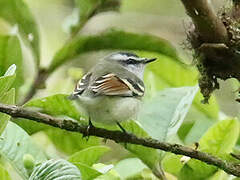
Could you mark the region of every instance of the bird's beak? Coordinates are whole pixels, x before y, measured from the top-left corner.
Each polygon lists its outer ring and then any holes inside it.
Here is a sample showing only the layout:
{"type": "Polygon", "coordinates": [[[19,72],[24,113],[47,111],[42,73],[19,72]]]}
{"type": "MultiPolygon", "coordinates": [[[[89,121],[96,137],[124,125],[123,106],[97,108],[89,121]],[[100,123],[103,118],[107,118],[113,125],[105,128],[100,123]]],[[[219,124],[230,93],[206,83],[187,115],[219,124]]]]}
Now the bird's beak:
{"type": "Polygon", "coordinates": [[[158,59],[156,58],[152,58],[150,59],[146,59],[144,60],[144,64],[147,64],[156,60],[158,59]]]}

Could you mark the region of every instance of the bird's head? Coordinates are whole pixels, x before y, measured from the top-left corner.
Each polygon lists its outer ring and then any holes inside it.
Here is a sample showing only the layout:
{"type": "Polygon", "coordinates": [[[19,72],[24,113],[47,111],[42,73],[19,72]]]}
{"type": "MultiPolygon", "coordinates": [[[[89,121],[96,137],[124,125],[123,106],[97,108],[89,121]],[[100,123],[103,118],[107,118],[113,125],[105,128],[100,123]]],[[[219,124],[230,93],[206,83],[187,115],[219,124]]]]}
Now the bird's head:
{"type": "Polygon", "coordinates": [[[142,78],[144,70],[145,65],[156,60],[158,58],[148,58],[140,57],[137,55],[133,53],[125,52],[119,52],[117,53],[112,54],[106,58],[108,59],[106,60],[118,63],[128,70],[132,72],[142,78]]]}

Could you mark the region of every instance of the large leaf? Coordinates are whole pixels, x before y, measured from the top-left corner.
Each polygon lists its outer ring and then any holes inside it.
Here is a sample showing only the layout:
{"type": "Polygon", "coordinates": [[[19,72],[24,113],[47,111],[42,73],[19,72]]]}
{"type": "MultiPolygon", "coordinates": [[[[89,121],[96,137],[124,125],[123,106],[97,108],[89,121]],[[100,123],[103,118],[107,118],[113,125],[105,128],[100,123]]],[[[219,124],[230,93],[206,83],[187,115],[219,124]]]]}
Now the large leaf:
{"type": "MultiPolygon", "coordinates": [[[[32,100],[27,102],[24,106],[24,107],[37,109],[39,111],[55,116],[61,116],[67,118],[71,118],[81,121],[79,120],[85,117],[75,108],[74,103],[73,101],[69,101],[66,95],[60,94],[56,94],[58,95],[55,95],[43,98],[37,99],[32,100]]],[[[30,120],[24,119],[20,119],[22,120],[14,120],[15,124],[16,123],[23,128],[30,134],[37,132],[42,130],[51,129],[51,126],[46,125],[37,123],[30,120]]],[[[62,138],[59,136],[67,137],[63,135],[68,135],[72,134],[72,140],[81,139],[81,135],[80,135],[76,133],[67,132],[56,129],[56,135],[53,139],[54,143],[56,139],[60,139],[62,138]]],[[[63,143],[59,145],[72,152],[76,152],[76,150],[71,151],[71,146],[64,146],[67,145],[63,143]]],[[[54,134],[55,128],[54,131],[50,130],[48,131],[49,135],[54,134]]],[[[73,145],[78,145],[74,143],[73,145]]],[[[68,141],[71,142],[73,141],[68,141]]]]}
{"type": "Polygon", "coordinates": [[[11,180],[11,179],[6,169],[1,165],[0,166],[0,179],[3,180],[11,180]]]}
{"type": "Polygon", "coordinates": [[[17,66],[16,71],[16,79],[14,82],[13,87],[15,87],[17,91],[18,89],[18,87],[22,86],[24,81],[23,76],[22,56],[22,53],[20,43],[17,37],[15,36],[4,36],[0,35],[0,76],[4,75],[5,71],[7,71],[10,65],[14,64],[17,66]]]}
{"type": "MultiPolygon", "coordinates": [[[[158,164],[160,160],[160,153],[158,150],[146,147],[139,145],[127,144],[123,144],[123,145],[127,150],[131,152],[144,162],[150,169],[155,169],[158,164]]],[[[149,136],[136,122],[132,121],[129,121],[121,123],[122,125],[127,131],[132,133],[139,137],[149,137],[149,136]]]]}
{"type": "Polygon", "coordinates": [[[45,131],[50,139],[53,143],[58,149],[59,150],[65,153],[70,155],[79,151],[80,150],[93,146],[97,146],[100,145],[100,141],[101,139],[97,137],[92,137],[88,140],[85,138],[84,138],[82,134],[73,132],[70,132],[56,128],[50,128],[45,131]]]}
{"type": "MultiPolygon", "coordinates": [[[[28,131],[29,128],[32,132],[36,132],[40,130],[45,130],[45,131],[51,140],[55,145],[58,149],[68,154],[71,154],[88,147],[93,146],[99,145],[100,141],[100,138],[92,137],[87,141],[85,137],[84,139],[80,133],[70,132],[56,128],[53,128],[49,126],[40,125],[39,123],[32,123],[31,121],[25,120],[25,122],[18,123],[28,131]],[[34,131],[31,130],[34,129],[34,131]]],[[[83,123],[87,123],[87,121],[80,120],[86,118],[77,108],[74,104],[74,101],[67,100],[68,95],[58,94],[44,98],[36,99],[28,102],[24,107],[37,109],[42,112],[51,115],[65,118],[69,118],[77,120],[83,123]]]]}
{"type": "MultiPolygon", "coordinates": [[[[72,25],[71,30],[72,34],[76,34],[83,26],[87,21],[91,17],[99,12],[107,11],[112,10],[118,10],[119,8],[120,3],[119,0],[75,0],[75,6],[77,7],[77,11],[78,17],[76,22],[72,25]]],[[[74,16],[74,12],[72,16],[73,18],[74,16]]]]}
{"type": "Polygon", "coordinates": [[[180,160],[181,160],[182,155],[181,157],[181,155],[177,155],[170,153],[166,153],[166,154],[163,159],[162,162],[162,166],[164,170],[165,171],[174,175],[177,176],[181,170],[181,169],[183,166],[183,165],[180,160]]]}
{"type": "Polygon", "coordinates": [[[39,38],[37,26],[32,15],[32,14],[26,5],[23,1],[24,0],[0,0],[0,17],[1,17],[7,20],[10,24],[18,26],[20,33],[23,37],[23,38],[31,47],[36,58],[37,62],[38,65],[39,63],[39,38]]]}
{"type": "MultiPolygon", "coordinates": [[[[146,57],[156,57],[158,60],[148,65],[145,72],[144,81],[147,88],[152,94],[158,91],[168,87],[176,87],[189,86],[193,86],[197,84],[198,76],[198,72],[194,69],[180,63],[176,63],[176,60],[161,54],[145,52],[140,51],[142,52],[137,53],[141,56],[146,57]]],[[[203,98],[199,91],[194,100],[193,104],[195,108],[199,111],[203,113],[208,117],[216,120],[218,117],[219,110],[218,105],[214,96],[211,97],[209,104],[202,104],[201,101],[203,98]]]]}
{"type": "MultiPolygon", "coordinates": [[[[197,111],[193,111],[194,112],[188,112],[193,114],[188,117],[189,118],[193,118],[197,117],[195,122],[188,133],[184,139],[184,142],[187,144],[194,144],[194,142],[198,142],[202,136],[209,128],[210,127],[214,124],[214,121],[210,119],[202,113],[201,113],[197,111]]],[[[191,109],[193,110],[193,108],[191,109]]]]}
{"type": "Polygon", "coordinates": [[[93,147],[86,148],[70,156],[68,160],[77,166],[80,170],[82,174],[83,178],[83,180],[91,179],[101,175],[103,174],[97,171],[90,167],[94,164],[99,160],[102,155],[108,151],[109,151],[109,148],[105,146],[91,146],[93,147]]]}
{"type": "Polygon", "coordinates": [[[13,123],[9,121],[6,128],[5,129],[1,136],[0,143],[0,152],[1,156],[7,160],[17,171],[24,179],[28,179],[28,174],[26,169],[24,167],[23,160],[23,156],[27,154],[29,154],[33,156],[35,160],[35,163],[39,163],[45,161],[46,157],[44,153],[42,152],[40,148],[33,143],[30,136],[23,130],[20,127],[13,123]]]}
{"type": "Polygon", "coordinates": [[[157,139],[161,141],[165,141],[167,137],[176,133],[183,121],[187,113],[198,90],[197,86],[193,87],[187,87],[167,89],[159,92],[153,96],[150,100],[147,99],[143,106],[141,111],[140,111],[138,120],[142,126],[151,137],[157,139]]]}
{"type": "Polygon", "coordinates": [[[39,109],[37,110],[54,116],[63,116],[72,118],[80,121],[83,117],[84,119],[84,115],[76,109],[76,106],[74,105],[74,101],[71,101],[68,99],[68,95],[60,94],[56,94],[58,95],[55,95],[43,98],[37,99],[32,100],[28,102],[23,106],[26,107],[33,107],[39,109]]]}
{"type": "Polygon", "coordinates": [[[200,150],[209,153],[211,153],[217,156],[220,156],[226,153],[230,153],[235,145],[239,134],[239,124],[238,119],[231,119],[227,120],[224,120],[219,122],[209,129],[200,140],[199,142],[200,146],[200,150]]]}
{"type": "MultiPolygon", "coordinates": [[[[5,93],[1,94],[0,95],[0,103],[7,104],[14,104],[15,100],[15,91],[16,90],[12,89],[11,90],[5,93]]],[[[0,135],[1,135],[5,128],[7,124],[9,119],[10,119],[10,116],[6,114],[2,113],[0,113],[0,135]]]]}
{"type": "MultiPolygon", "coordinates": [[[[14,65],[10,66],[4,75],[5,76],[0,77],[0,103],[9,104],[14,104],[15,102],[15,91],[14,89],[8,90],[12,85],[13,82],[15,78],[15,73],[16,67],[17,66],[14,65]]],[[[6,114],[2,113],[0,113],[0,135],[1,135],[3,131],[6,126],[8,121],[10,118],[11,117],[6,114]]]]}
{"type": "Polygon", "coordinates": [[[91,166],[97,162],[103,154],[109,151],[110,149],[109,147],[105,146],[91,146],[93,147],[86,148],[78,152],[77,152],[70,156],[68,160],[73,163],[78,162],[85,164],[89,166],[91,166]]]}
{"type": "MultiPolygon", "coordinates": [[[[69,101],[67,98],[67,95],[59,94],[51,96],[45,98],[35,99],[27,102],[24,106],[24,107],[37,109],[39,111],[55,116],[62,116],[79,120],[82,118],[84,118],[80,113],[74,106],[73,101],[69,101]]],[[[32,134],[39,131],[44,130],[51,128],[51,126],[46,125],[37,123],[30,120],[25,119],[17,120],[19,119],[13,121],[18,124],[20,126],[26,131],[30,134],[32,134]]],[[[60,136],[67,137],[63,135],[70,134],[71,134],[69,131],[69,133],[56,129],[56,137],[52,140],[58,139],[57,137],[58,134],[60,139],[61,138],[60,136]]],[[[79,134],[77,135],[73,135],[73,139],[77,139],[77,138],[81,139],[79,134]]],[[[71,147],[67,146],[63,143],[63,147],[66,147],[67,149],[71,149],[71,147]]],[[[53,130],[49,130],[49,135],[52,134],[53,130]]],[[[77,133],[72,133],[75,134],[77,133]]]]}
{"type": "Polygon", "coordinates": [[[54,180],[58,179],[65,180],[81,180],[81,174],[76,166],[65,160],[61,159],[57,160],[52,159],[45,162],[44,162],[35,168],[30,177],[29,180],[54,180]]]}
{"type": "Polygon", "coordinates": [[[160,53],[178,60],[175,48],[171,44],[165,40],[155,36],[144,34],[144,35],[115,30],[111,30],[97,35],[85,36],[81,36],[72,40],[72,41],[68,43],[61,49],[57,52],[49,67],[49,71],[54,71],[58,67],[64,63],[84,53],[92,51],[103,50],[117,50],[121,49],[130,50],[142,50],[160,53]]]}
{"type": "MultiPolygon", "coordinates": [[[[235,145],[237,141],[239,133],[239,123],[237,119],[231,119],[229,120],[224,120],[219,122],[209,129],[204,135],[201,139],[199,143],[200,151],[206,152],[214,155],[220,157],[224,158],[225,155],[230,153],[235,145]]],[[[188,178],[197,179],[206,179],[206,178],[211,176],[212,175],[217,171],[217,167],[208,165],[198,160],[191,159],[181,170],[179,177],[181,179],[190,179],[188,178]]]]}

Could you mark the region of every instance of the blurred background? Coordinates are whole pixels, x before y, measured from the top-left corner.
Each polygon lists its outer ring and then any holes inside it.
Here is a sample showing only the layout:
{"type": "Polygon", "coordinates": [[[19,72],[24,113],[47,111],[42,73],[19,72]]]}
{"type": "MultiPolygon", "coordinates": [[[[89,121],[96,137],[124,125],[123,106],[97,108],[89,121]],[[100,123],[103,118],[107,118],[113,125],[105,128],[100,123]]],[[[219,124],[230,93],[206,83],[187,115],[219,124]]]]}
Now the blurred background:
{"type": "MultiPolygon", "coordinates": [[[[176,48],[182,61],[187,64],[186,66],[190,71],[182,76],[183,70],[173,63],[171,68],[171,61],[165,57],[160,58],[159,61],[168,61],[167,69],[163,66],[163,74],[170,79],[174,79],[175,83],[166,85],[162,80],[154,79],[158,84],[157,89],[163,89],[167,87],[177,87],[187,85],[195,85],[199,76],[192,62],[192,52],[186,49],[186,31],[189,27],[190,21],[186,14],[183,6],[180,0],[123,0],[119,12],[106,12],[98,14],[89,20],[78,34],[83,35],[97,34],[107,29],[112,27],[131,32],[145,33],[152,34],[167,40],[176,48]],[[178,73],[183,77],[186,77],[182,79],[178,79],[178,73]],[[174,76],[172,71],[174,69],[174,76]]],[[[74,9],[74,0],[43,0],[39,1],[25,0],[36,20],[39,28],[41,56],[41,67],[48,67],[54,55],[69,39],[69,27],[77,21],[76,9],[74,9]]],[[[240,104],[235,101],[239,84],[236,80],[229,80],[225,82],[220,80],[221,89],[216,91],[210,105],[199,105],[201,98],[196,99],[196,106],[201,108],[192,107],[178,133],[180,140],[187,144],[191,144],[199,140],[202,135],[214,122],[217,118],[223,119],[227,116],[233,117],[240,116],[240,104]]],[[[75,58],[75,60],[65,64],[56,70],[48,79],[46,83],[46,88],[38,91],[34,98],[39,98],[61,93],[65,94],[69,94],[73,91],[76,80],[91,68],[99,59],[113,51],[100,51],[87,53],[75,58]]],[[[32,56],[28,49],[23,44],[23,57],[25,80],[25,85],[21,88],[22,94],[28,90],[33,81],[36,71],[32,56]]],[[[108,161],[113,162],[127,156],[132,157],[122,147],[108,140],[108,143],[115,151],[101,159],[104,162],[108,161]]],[[[32,136],[40,142],[40,145],[50,153],[54,158],[56,149],[43,132],[38,132],[32,136]]],[[[14,33],[15,27],[10,25],[5,21],[0,18],[0,33],[14,33]]],[[[213,8],[218,9],[223,6],[227,6],[230,2],[226,0],[213,1],[213,8]]],[[[153,65],[147,71],[146,80],[151,77],[150,70],[154,70],[153,65]]],[[[58,137],[54,131],[55,141],[62,141],[60,132],[58,137]]],[[[155,56],[155,54],[140,52],[141,55],[155,56]]],[[[59,147],[63,151],[67,152],[70,150],[59,147]]],[[[60,150],[58,155],[65,156],[60,150]]],[[[157,71],[161,71],[160,67],[157,71]]]]}

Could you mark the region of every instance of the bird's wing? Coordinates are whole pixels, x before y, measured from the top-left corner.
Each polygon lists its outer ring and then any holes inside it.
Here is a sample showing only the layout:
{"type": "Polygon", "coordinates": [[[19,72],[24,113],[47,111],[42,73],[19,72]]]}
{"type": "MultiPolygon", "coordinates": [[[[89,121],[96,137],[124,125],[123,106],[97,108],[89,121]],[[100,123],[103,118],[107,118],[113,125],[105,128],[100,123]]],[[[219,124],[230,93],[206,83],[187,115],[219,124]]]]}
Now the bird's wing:
{"type": "Polygon", "coordinates": [[[83,93],[85,89],[89,86],[90,79],[92,75],[92,73],[88,73],[84,75],[78,82],[75,87],[75,89],[73,93],[71,94],[69,98],[71,99],[75,99],[76,98],[83,93]]]}
{"type": "Polygon", "coordinates": [[[138,96],[140,97],[144,95],[144,87],[143,83],[136,82],[130,79],[126,78],[121,78],[115,74],[113,73],[108,73],[96,79],[89,87],[89,88],[95,95],[99,95],[118,96],[138,96]]]}

